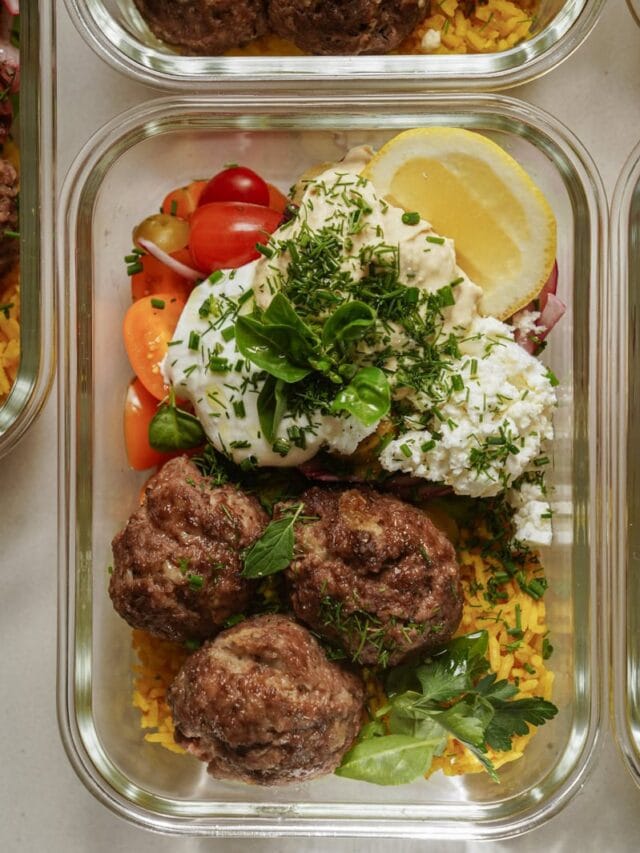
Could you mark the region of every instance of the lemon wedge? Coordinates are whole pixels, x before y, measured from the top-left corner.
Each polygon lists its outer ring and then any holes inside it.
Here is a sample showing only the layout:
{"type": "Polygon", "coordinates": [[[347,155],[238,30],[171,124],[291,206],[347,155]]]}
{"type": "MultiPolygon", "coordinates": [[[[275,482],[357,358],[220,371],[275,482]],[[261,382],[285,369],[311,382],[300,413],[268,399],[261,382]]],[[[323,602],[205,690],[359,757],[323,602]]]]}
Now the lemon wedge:
{"type": "Polygon", "coordinates": [[[556,224],[554,215],[544,195],[522,167],[496,143],[478,133],[458,128],[433,127],[410,130],[399,134],[384,145],[366,166],[362,174],[371,181],[379,194],[408,211],[417,211],[440,234],[454,239],[458,265],[484,291],[478,308],[482,314],[506,319],[522,308],[538,295],[552,271],[556,252],[556,224]]]}

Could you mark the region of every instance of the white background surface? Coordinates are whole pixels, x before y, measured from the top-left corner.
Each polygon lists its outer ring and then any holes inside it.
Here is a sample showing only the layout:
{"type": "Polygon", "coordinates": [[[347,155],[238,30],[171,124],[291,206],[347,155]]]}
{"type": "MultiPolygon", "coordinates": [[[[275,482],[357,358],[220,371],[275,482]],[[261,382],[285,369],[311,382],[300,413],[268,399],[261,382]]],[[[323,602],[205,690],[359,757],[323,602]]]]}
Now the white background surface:
{"type": "MultiPolygon", "coordinates": [[[[0,638],[2,650],[0,722],[0,851],[103,852],[135,850],[139,853],[217,851],[221,853],[317,851],[442,851],[448,853],[479,850],[506,851],[635,851],[640,849],[640,797],[607,732],[592,773],[580,794],[549,824],[520,839],[491,844],[322,840],[259,841],[170,838],[157,836],[130,826],[107,811],[86,792],[69,765],[59,740],[55,709],[56,653],[56,420],[55,388],[42,416],[11,457],[0,462],[0,638]]],[[[623,0],[608,0],[606,12],[588,41],[561,68],[513,93],[550,111],[576,132],[594,157],[611,198],[617,176],[640,135],[640,33],[623,0]]],[[[139,100],[143,91],[102,64],[76,35],[59,0],[58,78],[59,82],[59,161],[62,175],[91,128],[139,100]]]]}

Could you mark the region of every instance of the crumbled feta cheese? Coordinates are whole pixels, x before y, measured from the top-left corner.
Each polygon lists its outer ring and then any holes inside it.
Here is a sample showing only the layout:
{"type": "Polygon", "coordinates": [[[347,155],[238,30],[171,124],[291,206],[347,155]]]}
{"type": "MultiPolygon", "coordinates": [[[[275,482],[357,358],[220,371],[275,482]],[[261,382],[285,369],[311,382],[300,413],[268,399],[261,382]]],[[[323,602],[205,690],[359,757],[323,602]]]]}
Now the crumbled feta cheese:
{"type": "Polygon", "coordinates": [[[424,34],[421,41],[420,48],[421,52],[430,52],[436,50],[441,44],[441,33],[439,30],[431,29],[427,29],[424,34]]]}
{"type": "Polygon", "coordinates": [[[541,487],[536,483],[523,482],[518,489],[510,489],[507,493],[507,502],[515,510],[513,518],[516,538],[531,546],[549,545],[552,540],[551,510],[548,501],[541,487]]]}
{"type": "Polygon", "coordinates": [[[531,335],[536,335],[544,331],[544,327],[537,324],[537,322],[541,316],[539,311],[524,309],[515,314],[512,319],[511,324],[514,330],[519,332],[522,337],[526,338],[531,335]]]}
{"type": "Polygon", "coordinates": [[[502,491],[534,464],[544,442],[553,437],[552,414],[557,400],[545,366],[514,342],[512,327],[492,317],[475,317],[459,345],[460,356],[451,363],[451,373],[459,375],[463,381],[459,390],[454,390],[438,410],[438,417],[433,417],[428,429],[408,431],[387,445],[380,458],[383,468],[390,471],[403,471],[426,479],[451,485],[456,493],[479,497],[494,496],[502,491]]]}

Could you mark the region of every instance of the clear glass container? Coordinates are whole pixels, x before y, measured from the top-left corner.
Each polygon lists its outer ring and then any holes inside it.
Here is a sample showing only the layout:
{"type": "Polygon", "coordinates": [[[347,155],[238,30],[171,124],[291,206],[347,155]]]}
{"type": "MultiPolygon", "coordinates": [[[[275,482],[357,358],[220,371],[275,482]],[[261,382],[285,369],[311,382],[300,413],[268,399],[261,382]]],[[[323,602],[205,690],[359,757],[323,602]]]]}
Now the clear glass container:
{"type": "Polygon", "coordinates": [[[62,191],[57,233],[59,282],[67,297],[59,325],[64,347],[60,376],[60,630],[59,713],[65,749],[83,782],[105,805],[140,825],[168,832],[209,835],[338,835],[418,837],[497,837],[525,832],[558,811],[580,787],[593,758],[607,704],[602,700],[606,674],[605,634],[606,602],[603,499],[606,494],[600,428],[602,393],[599,361],[606,262],[605,198],[597,171],[579,141],[555,119],[528,105],[497,96],[393,95],[364,96],[352,93],[339,96],[239,96],[164,98],[138,107],[113,120],[85,146],[68,175],[62,191]],[[550,583],[546,599],[554,652],[556,719],[537,733],[523,759],[505,768],[498,786],[485,775],[449,779],[440,774],[411,785],[386,788],[330,777],[297,787],[266,789],[212,780],[197,760],[172,754],[143,740],[137,713],[131,706],[131,630],[114,612],[107,594],[111,539],[135,507],[144,476],[128,469],[122,437],[123,399],[131,372],[121,341],[121,322],[131,296],[122,256],[130,250],[132,225],[144,218],[167,191],[239,158],[284,189],[308,165],[338,158],[351,146],[365,142],[377,146],[404,128],[452,124],[486,133],[518,159],[543,189],[558,218],[559,293],[569,308],[559,331],[552,333],[544,359],[560,378],[552,481],[555,537],[542,556],[550,583]]]}
{"type": "Polygon", "coordinates": [[[627,0],[628,6],[637,24],[640,25],[640,0],[627,0]]]}
{"type": "Polygon", "coordinates": [[[617,184],[612,207],[612,296],[609,351],[618,358],[610,366],[612,386],[609,430],[613,439],[612,500],[610,513],[614,596],[612,618],[614,718],[616,736],[624,758],[636,782],[640,786],[640,465],[636,433],[640,408],[640,145],[638,145],[624,167],[617,184]]]}
{"type": "Polygon", "coordinates": [[[310,82],[381,88],[411,87],[425,89],[497,90],[521,84],[537,77],[558,65],[580,45],[596,23],[605,0],[541,0],[532,37],[511,49],[500,53],[469,55],[391,55],[316,57],[204,57],[182,56],[171,51],[151,34],[131,0],[66,0],[68,11],[85,40],[111,65],[143,82],[192,92],[217,87],[221,82],[249,85],[253,87],[305,85],[310,82]]]}
{"type": "Polygon", "coordinates": [[[21,360],[15,382],[6,400],[0,404],[0,457],[9,452],[24,434],[43,406],[52,379],[55,360],[54,302],[55,298],[53,253],[52,249],[54,186],[53,171],[54,157],[53,124],[54,57],[53,24],[51,4],[44,1],[24,4],[21,11],[20,68],[20,100],[18,121],[20,158],[20,285],[21,304],[20,335],[21,360]]]}

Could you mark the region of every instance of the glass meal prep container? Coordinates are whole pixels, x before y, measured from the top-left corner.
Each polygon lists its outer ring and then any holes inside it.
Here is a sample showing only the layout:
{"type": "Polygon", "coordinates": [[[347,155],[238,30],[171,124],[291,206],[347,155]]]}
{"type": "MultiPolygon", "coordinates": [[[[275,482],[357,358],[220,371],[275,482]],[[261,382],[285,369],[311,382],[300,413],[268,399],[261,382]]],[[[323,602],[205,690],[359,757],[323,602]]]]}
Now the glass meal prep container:
{"type": "Polygon", "coordinates": [[[606,256],[605,203],[599,175],[580,143],[556,120],[529,105],[497,96],[349,95],[341,97],[251,96],[163,98],[131,110],[109,123],[80,153],[63,187],[57,233],[59,279],[68,295],[59,330],[65,347],[60,376],[60,621],[59,718],[67,754],[83,782],[107,807],[141,825],[167,832],[208,835],[383,835],[403,837],[497,837],[525,832],[558,811],[582,783],[597,746],[604,708],[606,594],[602,499],[604,492],[602,449],[598,440],[601,413],[598,355],[606,256]],[[554,652],[556,719],[538,731],[523,758],[504,769],[498,786],[485,775],[449,778],[440,774],[410,785],[387,788],[330,777],[295,787],[263,788],[212,780],[201,763],[145,742],[131,699],[131,630],[114,612],[107,591],[112,538],[135,508],[146,475],[128,469],[122,434],[123,401],[131,373],[121,340],[122,319],[131,298],[123,257],[131,248],[131,230],[169,190],[239,159],[285,190],[303,169],[316,162],[339,159],[354,144],[379,145],[402,129],[433,125],[460,126],[489,135],[520,161],[548,197],[558,221],[559,294],[568,305],[562,328],[551,335],[544,359],[560,378],[550,483],[553,487],[554,543],[542,553],[551,588],[545,597],[554,652]]]}
{"type": "Polygon", "coordinates": [[[628,6],[636,22],[640,25],[640,0],[627,0],[628,6]]]}
{"type": "Polygon", "coordinates": [[[15,381],[8,396],[0,405],[0,457],[12,450],[31,424],[43,406],[52,378],[55,358],[54,299],[55,295],[52,248],[50,236],[53,232],[53,71],[54,57],[51,9],[48,2],[22,4],[21,12],[19,113],[13,129],[18,128],[17,140],[20,159],[20,295],[21,305],[20,328],[20,363],[15,381]]]}
{"type": "Polygon", "coordinates": [[[334,85],[343,82],[346,86],[405,87],[410,86],[431,89],[497,90],[524,83],[552,69],[569,56],[583,41],[596,23],[605,0],[541,0],[532,37],[505,52],[471,55],[395,55],[296,57],[219,56],[215,57],[180,56],[158,41],[149,30],[131,0],[65,0],[69,13],[85,40],[111,65],[143,82],[192,92],[225,83],[249,84],[253,87],[277,84],[288,85],[325,82],[334,85]]]}
{"type": "Polygon", "coordinates": [[[614,713],[616,736],[626,763],[636,782],[640,786],[640,548],[640,463],[637,446],[637,425],[640,414],[640,354],[638,347],[640,328],[640,144],[630,156],[618,180],[612,207],[612,327],[617,337],[610,350],[618,356],[617,364],[612,364],[612,375],[615,385],[615,396],[611,406],[610,428],[613,441],[611,540],[615,549],[613,586],[614,592],[612,620],[614,713]]]}

